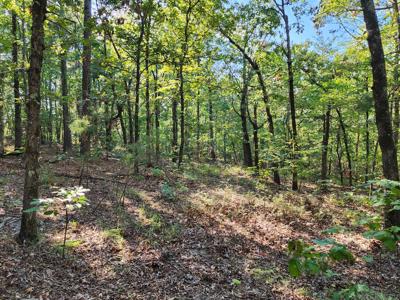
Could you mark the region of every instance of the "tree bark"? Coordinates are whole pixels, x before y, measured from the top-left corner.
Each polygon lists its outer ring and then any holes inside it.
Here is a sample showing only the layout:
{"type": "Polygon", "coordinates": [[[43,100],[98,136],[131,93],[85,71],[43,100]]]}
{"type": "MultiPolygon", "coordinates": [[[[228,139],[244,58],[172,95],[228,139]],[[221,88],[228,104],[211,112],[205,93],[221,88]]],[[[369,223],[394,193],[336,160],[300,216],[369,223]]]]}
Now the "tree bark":
{"type": "Polygon", "coordinates": [[[352,186],[353,184],[352,176],[353,172],[352,167],[352,161],[348,136],[346,131],[346,127],[344,123],[344,122],[340,109],[336,108],[337,113],[339,118],[339,122],[343,135],[343,140],[345,145],[346,159],[347,157],[348,166],[349,182],[349,186],[352,186]]]}
{"type": "Polygon", "coordinates": [[[31,10],[32,16],[32,26],[30,64],[28,81],[29,89],[29,95],[27,103],[27,132],[25,162],[25,173],[23,203],[23,208],[19,238],[19,242],[35,242],[38,238],[37,220],[35,212],[24,212],[28,209],[32,207],[31,201],[39,198],[39,156],[40,134],[40,83],[44,46],[44,25],[47,2],[46,0],[37,0],[33,1],[31,10]]]}
{"type": "Polygon", "coordinates": [[[145,60],[146,79],[145,86],[145,92],[146,114],[146,152],[147,168],[152,166],[151,135],[151,122],[150,99],[150,81],[149,62],[150,50],[149,46],[150,40],[150,36],[151,18],[149,17],[146,27],[146,37],[145,60]]]}
{"type": "Polygon", "coordinates": [[[400,98],[399,94],[400,90],[400,18],[398,0],[392,0],[393,4],[393,13],[397,30],[395,40],[396,45],[395,60],[394,73],[393,77],[394,83],[394,92],[393,96],[394,108],[393,131],[394,141],[397,147],[399,138],[400,120],[400,98]]]}
{"type": "MultiPolygon", "coordinates": [[[[321,171],[321,181],[326,181],[328,178],[328,150],[329,144],[330,126],[331,110],[331,106],[329,103],[324,118],[324,127],[323,125],[324,131],[322,145],[322,150],[321,171]]],[[[323,182],[323,186],[326,186],[326,182],[324,182],[323,182]]]]}
{"type": "Polygon", "coordinates": [[[292,190],[298,190],[298,178],[296,162],[297,160],[297,133],[296,114],[295,105],[294,82],[293,66],[292,55],[290,33],[289,19],[285,11],[285,0],[282,0],[281,5],[281,10],[284,21],[285,32],[286,36],[286,51],[287,62],[288,80],[288,84],[289,100],[291,120],[292,138],[292,144],[291,142],[292,150],[293,161],[292,178],[292,190]]]}
{"type": "MultiPolygon", "coordinates": [[[[383,173],[386,179],[399,181],[399,176],[396,146],[393,139],[393,133],[389,109],[387,87],[387,79],[384,54],[378,20],[373,0],[361,0],[364,18],[368,35],[367,39],[371,57],[371,63],[373,78],[373,91],[375,111],[376,123],[378,130],[378,139],[382,154],[382,159],[383,173]]],[[[390,210],[388,206],[385,212],[385,226],[400,226],[400,211],[396,210],[390,210]]]]}
{"type": "Polygon", "coordinates": [[[214,119],[213,104],[212,99],[210,93],[208,97],[209,118],[209,128],[210,148],[210,158],[212,162],[215,162],[217,158],[216,155],[215,145],[216,145],[214,130],[214,119]]]}
{"type": "Polygon", "coordinates": [[[134,171],[136,174],[139,173],[139,150],[140,128],[139,120],[140,100],[140,94],[141,72],[140,68],[141,66],[141,57],[142,49],[141,49],[144,36],[145,32],[145,25],[146,21],[144,16],[140,16],[141,21],[140,22],[140,31],[138,39],[136,53],[135,62],[136,66],[135,85],[135,93],[134,116],[134,157],[135,155],[134,164],[134,171]]]}
{"type": "Polygon", "coordinates": [[[18,68],[20,67],[18,64],[18,44],[17,27],[18,23],[17,20],[17,16],[15,12],[12,12],[12,32],[13,36],[12,53],[12,59],[14,67],[13,79],[14,97],[14,137],[15,149],[18,149],[22,147],[22,128],[21,107],[21,99],[19,81],[19,72],[18,68]]]}
{"type": "Polygon", "coordinates": [[[0,73],[0,158],[4,153],[4,104],[5,100],[4,89],[4,73],[0,73]]]}
{"type": "Polygon", "coordinates": [[[155,113],[155,129],[156,133],[155,150],[156,162],[158,165],[160,158],[160,104],[158,88],[158,67],[156,64],[154,75],[153,74],[154,80],[154,85],[155,109],[154,107],[155,113]]]}
{"type": "Polygon", "coordinates": [[[243,163],[245,167],[252,167],[253,164],[250,141],[247,126],[247,103],[248,91],[249,79],[247,73],[246,62],[244,59],[243,64],[243,87],[241,96],[240,107],[240,112],[242,131],[243,159],[243,163]]]}
{"type": "MultiPolygon", "coordinates": [[[[91,114],[90,112],[91,92],[91,55],[92,49],[91,45],[92,23],[92,0],[84,0],[84,22],[83,45],[82,70],[82,97],[81,118],[89,118],[91,114]]],[[[80,152],[83,156],[89,154],[90,150],[90,133],[89,128],[85,128],[81,136],[80,148],[80,152]]]]}

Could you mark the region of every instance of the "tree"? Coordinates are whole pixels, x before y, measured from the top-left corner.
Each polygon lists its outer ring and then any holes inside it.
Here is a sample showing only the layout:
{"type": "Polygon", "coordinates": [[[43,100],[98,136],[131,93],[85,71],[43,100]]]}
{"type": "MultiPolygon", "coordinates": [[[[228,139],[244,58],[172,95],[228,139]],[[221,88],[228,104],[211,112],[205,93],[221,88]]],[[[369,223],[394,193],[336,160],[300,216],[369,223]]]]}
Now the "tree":
{"type": "Polygon", "coordinates": [[[19,77],[20,71],[19,73],[18,56],[18,47],[17,24],[17,15],[14,10],[12,13],[12,29],[13,37],[12,58],[14,66],[14,102],[15,100],[14,109],[14,113],[15,117],[14,122],[14,136],[15,142],[14,140],[15,149],[18,149],[22,147],[22,129],[21,106],[21,101],[20,92],[19,77]]]}
{"type": "MultiPolygon", "coordinates": [[[[387,81],[384,52],[378,20],[373,0],[361,0],[361,4],[363,12],[366,28],[368,33],[367,38],[369,48],[371,55],[371,63],[373,79],[373,84],[372,88],[374,99],[375,113],[376,123],[378,131],[379,143],[382,154],[382,161],[383,173],[386,178],[392,180],[399,181],[399,176],[396,147],[393,138],[393,133],[389,109],[387,87],[387,81]]],[[[400,225],[400,211],[392,210],[388,208],[386,212],[386,226],[400,225]]]]}
{"type": "MultiPolygon", "coordinates": [[[[82,67],[82,105],[80,110],[80,114],[82,118],[89,118],[91,114],[90,112],[91,108],[90,104],[91,98],[91,67],[92,45],[91,38],[93,22],[92,21],[92,4],[91,0],[84,0],[84,23],[83,44],[82,67]]],[[[85,155],[89,154],[90,150],[90,135],[89,128],[85,128],[81,136],[81,140],[80,149],[81,154],[85,155]]]]}
{"type": "Polygon", "coordinates": [[[32,13],[32,22],[30,60],[30,64],[28,76],[29,93],[26,110],[28,115],[25,162],[25,177],[24,184],[23,207],[20,231],[18,237],[20,242],[35,242],[38,237],[37,220],[35,211],[27,212],[32,206],[32,201],[39,198],[39,156],[40,134],[40,85],[44,46],[44,23],[46,14],[47,0],[37,0],[32,3],[31,11],[32,13]]]}

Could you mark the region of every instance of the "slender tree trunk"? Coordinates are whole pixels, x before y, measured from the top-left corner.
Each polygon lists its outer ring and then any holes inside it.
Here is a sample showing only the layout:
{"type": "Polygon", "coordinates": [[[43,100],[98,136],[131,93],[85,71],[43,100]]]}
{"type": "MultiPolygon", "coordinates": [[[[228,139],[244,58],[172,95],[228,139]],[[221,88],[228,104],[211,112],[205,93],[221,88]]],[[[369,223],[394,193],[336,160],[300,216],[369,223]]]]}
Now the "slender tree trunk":
{"type": "Polygon", "coordinates": [[[227,163],[227,134],[225,130],[224,129],[223,138],[223,155],[224,163],[227,163]]]}
{"type": "MultiPolygon", "coordinates": [[[[117,96],[115,84],[115,82],[113,82],[111,86],[112,91],[114,100],[116,104],[118,118],[120,123],[122,134],[123,141],[124,145],[127,145],[127,138],[126,129],[123,116],[123,105],[118,101],[117,96]]],[[[128,94],[125,96],[129,97],[129,91],[128,94]]]]}
{"type": "MultiPolygon", "coordinates": [[[[387,89],[387,79],[384,54],[378,20],[373,0],[361,0],[364,18],[368,34],[367,38],[371,56],[371,62],[373,78],[373,94],[374,98],[376,122],[378,130],[378,139],[382,154],[382,161],[383,171],[385,178],[398,181],[399,177],[396,146],[393,139],[393,133],[389,109],[387,89]]],[[[400,211],[396,210],[391,210],[388,206],[385,213],[385,226],[400,226],[400,211]]]]}
{"type": "Polygon", "coordinates": [[[32,3],[31,13],[32,15],[32,24],[31,47],[29,75],[28,81],[29,87],[29,95],[27,103],[27,132],[25,162],[25,176],[24,185],[23,208],[19,238],[20,242],[34,242],[38,239],[37,221],[35,212],[26,212],[26,210],[32,207],[31,203],[33,199],[39,199],[39,156],[40,134],[40,81],[43,58],[44,42],[44,25],[47,2],[46,0],[37,0],[32,3]]]}
{"type": "Polygon", "coordinates": [[[140,127],[139,121],[140,99],[140,94],[141,72],[140,68],[141,66],[141,49],[144,36],[145,32],[145,18],[141,15],[140,31],[138,40],[137,45],[135,63],[136,63],[135,90],[135,94],[134,117],[134,153],[135,157],[134,162],[134,172],[139,174],[139,149],[140,127]]]}
{"type": "Polygon", "coordinates": [[[5,100],[4,89],[4,73],[0,73],[0,158],[4,153],[4,104],[5,100]]]}
{"type": "Polygon", "coordinates": [[[199,94],[196,101],[196,152],[197,160],[200,160],[200,122],[200,92],[199,94]]]}
{"type": "Polygon", "coordinates": [[[370,150],[370,142],[369,123],[369,112],[367,109],[365,116],[365,132],[366,130],[365,137],[365,150],[366,152],[365,157],[365,182],[366,184],[369,179],[369,168],[370,150]]]}
{"type": "Polygon", "coordinates": [[[189,37],[189,26],[190,22],[191,14],[193,7],[191,1],[189,1],[189,6],[186,12],[185,18],[184,37],[184,41],[182,47],[182,55],[181,60],[179,66],[179,79],[180,85],[179,83],[180,106],[180,142],[178,160],[178,166],[180,166],[182,162],[183,158],[183,154],[185,146],[185,100],[184,83],[184,79],[183,68],[185,64],[187,54],[189,49],[188,45],[189,37]]]}
{"type": "Polygon", "coordinates": [[[394,89],[395,91],[393,96],[394,106],[394,118],[393,122],[394,140],[396,147],[398,144],[399,137],[400,121],[400,99],[399,95],[400,91],[400,18],[398,0],[392,0],[393,4],[393,12],[397,30],[396,35],[395,41],[396,45],[395,59],[394,74],[394,89]]]}
{"type": "MultiPolygon", "coordinates": [[[[92,49],[91,45],[92,23],[92,0],[84,0],[84,22],[83,45],[82,70],[82,98],[81,117],[85,118],[89,118],[91,114],[90,112],[91,90],[91,55],[92,49]]],[[[89,128],[85,128],[81,136],[80,148],[80,152],[83,156],[89,154],[90,150],[90,133],[89,128]]]]}
{"type": "Polygon", "coordinates": [[[348,162],[349,186],[352,186],[353,184],[352,177],[352,162],[350,150],[348,135],[347,136],[346,128],[340,109],[336,108],[337,113],[339,118],[339,122],[343,135],[343,140],[345,145],[345,149],[347,161],[348,162]]]}
{"type": "Polygon", "coordinates": [[[158,165],[160,158],[160,104],[158,88],[158,68],[157,64],[155,69],[154,76],[154,85],[155,105],[155,109],[154,107],[155,113],[155,128],[156,132],[155,151],[156,161],[158,165]]]}
{"type": "MultiPolygon", "coordinates": [[[[268,126],[268,130],[270,134],[272,139],[271,143],[273,143],[274,137],[275,136],[273,118],[270,109],[269,102],[269,98],[266,87],[265,83],[264,78],[259,67],[258,63],[248,55],[243,47],[242,47],[228,35],[224,32],[220,32],[229,40],[229,42],[233,45],[239,50],[250,65],[256,74],[263,96],[263,103],[264,101],[267,116],[268,126]]],[[[274,182],[279,185],[280,183],[280,177],[277,163],[273,162],[271,165],[273,169],[274,182]]]]}
{"type": "Polygon", "coordinates": [[[253,133],[254,153],[254,163],[256,170],[256,174],[260,173],[259,172],[259,140],[258,133],[259,129],[258,124],[258,118],[257,103],[255,103],[253,109],[253,118],[252,122],[253,128],[253,133]]]}
{"type": "Polygon", "coordinates": [[[296,116],[295,103],[294,84],[294,80],[293,67],[291,45],[290,34],[290,30],[289,19],[285,11],[285,4],[284,0],[282,0],[281,11],[283,16],[285,29],[286,39],[286,54],[287,60],[288,80],[288,84],[289,100],[291,119],[292,139],[292,143],[291,143],[293,155],[292,183],[292,190],[298,190],[298,178],[296,162],[297,158],[297,131],[296,116]]]}
{"type": "Polygon", "coordinates": [[[54,110],[52,96],[52,80],[50,77],[49,81],[49,85],[48,90],[49,91],[47,99],[48,99],[49,108],[48,121],[47,126],[48,124],[48,141],[50,145],[53,143],[53,112],[54,110]]]}
{"type": "Polygon", "coordinates": [[[172,156],[173,154],[172,160],[173,162],[177,162],[178,156],[178,118],[177,111],[178,103],[177,99],[174,94],[172,101],[172,149],[172,156]]]}
{"type": "Polygon", "coordinates": [[[12,32],[13,36],[12,55],[12,59],[14,67],[14,79],[13,77],[14,85],[14,116],[15,114],[14,123],[14,129],[15,149],[22,148],[22,129],[21,106],[21,102],[19,82],[19,72],[18,68],[20,67],[18,64],[18,44],[17,27],[18,23],[17,20],[17,16],[15,12],[12,12],[12,32]]]}
{"type": "Polygon", "coordinates": [[[146,80],[145,87],[145,91],[146,113],[146,151],[147,167],[152,167],[151,134],[151,122],[150,99],[150,81],[149,62],[150,50],[149,46],[150,40],[150,36],[151,18],[149,18],[146,28],[146,39],[145,60],[146,80]]]}
{"type": "Polygon", "coordinates": [[[67,70],[67,63],[66,54],[62,54],[60,63],[61,71],[61,79],[62,101],[63,123],[63,151],[68,152],[72,150],[72,137],[70,127],[70,117],[69,108],[68,93],[67,70]]]}
{"type": "Polygon", "coordinates": [[[342,149],[341,142],[340,129],[341,131],[340,125],[337,132],[336,148],[336,152],[338,160],[337,164],[340,177],[340,181],[342,186],[344,185],[343,171],[342,164],[342,149]]]}
{"type": "MultiPolygon", "coordinates": [[[[126,101],[128,116],[128,122],[129,140],[129,144],[133,144],[134,142],[134,132],[133,117],[131,100],[130,95],[130,85],[128,85],[125,81],[125,87],[126,101]]],[[[121,127],[125,128],[125,126],[122,126],[123,122],[123,118],[120,118],[121,126],[121,127]]],[[[122,115],[122,105],[120,105],[121,111],[121,117],[122,115]]],[[[125,132],[125,140],[126,138],[126,130],[125,132]]]]}
{"type": "Polygon", "coordinates": [[[210,148],[210,157],[211,161],[215,162],[217,158],[216,156],[216,152],[215,148],[216,144],[214,130],[214,119],[213,104],[211,96],[209,95],[208,101],[209,115],[209,128],[210,148]]]}
{"type": "Polygon", "coordinates": [[[250,141],[247,126],[247,105],[248,89],[249,79],[247,73],[246,63],[244,59],[243,64],[243,86],[240,105],[240,113],[242,130],[243,158],[243,163],[245,167],[253,167],[253,162],[252,158],[250,141]]]}
{"type": "MultiPolygon", "coordinates": [[[[329,144],[330,126],[331,110],[331,106],[329,103],[324,118],[324,131],[322,145],[322,150],[321,171],[321,180],[325,182],[328,178],[327,173],[328,175],[328,150],[329,144]]],[[[326,182],[322,184],[324,187],[326,182]]]]}

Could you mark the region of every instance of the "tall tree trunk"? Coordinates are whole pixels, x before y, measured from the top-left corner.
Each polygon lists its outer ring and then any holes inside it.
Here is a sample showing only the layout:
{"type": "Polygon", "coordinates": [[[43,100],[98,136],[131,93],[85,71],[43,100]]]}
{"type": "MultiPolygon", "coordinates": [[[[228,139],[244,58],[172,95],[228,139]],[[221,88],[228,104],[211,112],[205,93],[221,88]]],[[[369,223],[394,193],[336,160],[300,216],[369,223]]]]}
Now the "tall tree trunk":
{"type": "MultiPolygon", "coordinates": [[[[175,95],[174,94],[172,101],[172,162],[177,162],[178,156],[178,116],[177,111],[178,105],[178,101],[175,95]]],[[[177,76],[179,81],[179,73],[177,76]]]]}
{"type": "MultiPolygon", "coordinates": [[[[321,171],[321,179],[322,181],[326,181],[328,178],[327,173],[328,175],[328,150],[329,144],[330,126],[331,110],[331,106],[329,103],[324,118],[324,127],[323,125],[324,131],[322,145],[322,150],[321,171]]],[[[326,182],[323,182],[322,186],[326,186],[326,182]]]]}
{"type": "Polygon", "coordinates": [[[35,212],[25,212],[32,207],[31,203],[33,199],[39,199],[39,156],[40,134],[40,81],[43,58],[44,42],[44,25],[47,2],[46,0],[37,0],[32,3],[31,13],[32,15],[32,24],[31,47],[29,74],[28,82],[29,86],[29,95],[27,103],[27,131],[25,161],[25,173],[23,203],[23,209],[19,237],[20,242],[34,242],[38,239],[37,221],[35,212]]]}
{"type": "Polygon", "coordinates": [[[182,162],[183,158],[183,154],[185,146],[185,104],[184,81],[183,68],[186,61],[186,57],[189,49],[188,45],[189,35],[189,27],[191,15],[193,7],[191,1],[189,1],[189,6],[186,12],[185,17],[184,37],[184,41],[182,47],[182,55],[179,66],[179,80],[180,86],[179,84],[180,106],[180,140],[178,162],[178,166],[180,166],[182,162]]]}
{"type": "MultiPolygon", "coordinates": [[[[118,101],[117,96],[115,85],[115,82],[113,82],[111,86],[112,91],[114,100],[116,104],[118,118],[120,123],[122,134],[123,141],[124,145],[127,145],[127,138],[126,129],[124,121],[123,112],[123,104],[118,101]]],[[[127,95],[126,93],[126,97],[129,99],[129,91],[127,95]]],[[[129,100],[127,100],[127,104],[129,101],[129,100]]]]}
{"type": "Polygon", "coordinates": [[[394,106],[394,117],[393,121],[394,141],[397,147],[399,138],[400,120],[400,95],[399,97],[400,89],[400,18],[398,0],[392,0],[393,4],[393,13],[395,21],[397,31],[395,40],[396,46],[395,58],[394,75],[394,94],[393,98],[394,106]]]}
{"type": "Polygon", "coordinates": [[[200,121],[200,92],[196,100],[196,154],[197,160],[200,160],[200,121]]]}
{"type": "Polygon", "coordinates": [[[139,121],[140,99],[140,94],[141,72],[140,68],[141,66],[141,49],[144,36],[145,32],[145,18],[141,15],[140,31],[138,40],[137,45],[135,61],[136,66],[135,85],[135,93],[134,116],[134,157],[135,155],[134,164],[134,172],[139,174],[139,149],[140,127],[139,121]]]}
{"type": "Polygon", "coordinates": [[[48,141],[50,145],[53,143],[53,112],[54,110],[52,96],[52,80],[50,76],[49,83],[49,85],[48,92],[49,90],[48,97],[47,96],[49,106],[48,121],[47,126],[48,124],[48,141]]]}
{"type": "MultiPolygon", "coordinates": [[[[91,49],[92,51],[91,43],[92,21],[92,0],[84,0],[84,22],[83,45],[82,70],[82,98],[81,117],[85,118],[89,118],[91,114],[90,112],[91,83],[91,49]]],[[[90,150],[90,133],[89,128],[85,128],[81,136],[80,148],[80,152],[83,156],[89,154],[90,150]]]]}
{"type": "Polygon", "coordinates": [[[366,150],[365,159],[365,182],[366,184],[369,179],[369,168],[370,150],[370,142],[369,123],[369,111],[367,110],[365,114],[365,152],[366,150]]]}
{"type": "MultiPolygon", "coordinates": [[[[126,105],[127,106],[128,118],[128,126],[129,140],[129,144],[133,144],[134,142],[134,130],[133,117],[131,100],[130,95],[130,86],[129,84],[125,82],[126,105]]],[[[123,122],[123,118],[120,118],[121,126],[122,127],[123,122]]],[[[120,105],[121,111],[121,117],[122,115],[122,105],[120,105]]],[[[124,128],[126,127],[124,126],[123,126],[124,128]]],[[[126,137],[126,132],[125,135],[126,137]]]]}
{"type": "Polygon", "coordinates": [[[208,99],[209,117],[209,128],[210,148],[210,157],[211,161],[215,162],[217,158],[216,155],[216,151],[215,149],[216,145],[214,129],[214,119],[213,104],[212,99],[210,94],[208,99]]]}
{"type": "MultiPolygon", "coordinates": [[[[269,102],[269,98],[266,87],[264,79],[258,64],[256,60],[252,59],[246,52],[244,48],[242,47],[228,35],[225,32],[221,31],[221,34],[225,36],[229,41],[233,45],[239,50],[250,65],[256,74],[262,93],[266,111],[268,124],[268,130],[271,136],[272,144],[275,136],[273,118],[270,109],[269,102]]],[[[277,163],[274,162],[272,163],[274,182],[279,185],[280,183],[280,177],[277,163]]]]}
{"type": "Polygon", "coordinates": [[[66,54],[62,54],[60,63],[61,73],[61,82],[62,98],[63,130],[63,151],[68,152],[72,150],[72,137],[70,127],[70,117],[69,108],[68,93],[67,70],[67,63],[66,54]]]}
{"type": "Polygon", "coordinates": [[[291,45],[290,34],[290,30],[289,19],[285,11],[285,0],[282,0],[281,9],[282,15],[284,20],[284,24],[286,37],[286,50],[288,77],[288,84],[289,100],[291,120],[292,138],[292,143],[291,143],[293,155],[292,183],[292,190],[298,190],[298,185],[297,162],[297,131],[296,116],[295,103],[294,84],[294,80],[293,67],[291,45]]]}
{"type": "Polygon", "coordinates": [[[12,12],[12,32],[13,36],[12,53],[12,59],[14,67],[13,81],[14,89],[14,116],[15,114],[14,123],[14,137],[15,149],[22,148],[22,129],[21,106],[21,102],[19,82],[19,76],[18,53],[17,19],[17,16],[15,12],[12,12]]]}
{"type": "Polygon", "coordinates": [[[253,167],[253,162],[252,158],[250,141],[247,126],[247,103],[248,91],[249,79],[247,73],[246,62],[247,61],[243,60],[243,86],[240,105],[240,113],[242,130],[243,158],[243,163],[245,167],[253,167]]]}
{"type": "Polygon", "coordinates": [[[341,140],[340,131],[341,129],[339,124],[339,127],[337,131],[336,148],[336,152],[338,160],[337,162],[338,170],[340,176],[340,180],[342,187],[344,184],[343,172],[342,163],[342,151],[341,140]]]}
{"type": "Polygon", "coordinates": [[[253,133],[254,153],[254,163],[256,170],[257,175],[259,172],[259,143],[258,130],[259,132],[258,118],[257,103],[255,103],[253,109],[253,118],[252,122],[253,128],[253,133]]]}
{"type": "Polygon", "coordinates": [[[0,73],[0,158],[4,153],[4,104],[5,100],[4,89],[4,73],[0,73]]]}
{"type": "Polygon", "coordinates": [[[348,166],[349,186],[352,186],[353,184],[352,177],[353,172],[352,167],[352,161],[351,157],[349,141],[344,122],[340,109],[336,108],[337,113],[339,118],[339,122],[343,135],[343,140],[345,145],[346,159],[347,157],[348,166]]]}
{"type": "Polygon", "coordinates": [[[145,92],[146,114],[146,153],[147,167],[152,167],[152,163],[151,130],[151,122],[150,99],[150,81],[149,62],[150,50],[149,46],[150,40],[150,35],[151,19],[150,16],[146,26],[146,38],[145,61],[146,79],[145,88],[145,92]]]}
{"type": "MultiPolygon", "coordinates": [[[[368,34],[367,38],[369,48],[371,55],[371,62],[373,78],[373,91],[375,110],[376,122],[378,130],[378,139],[382,154],[382,161],[383,171],[385,178],[398,181],[399,177],[396,146],[393,139],[393,133],[389,109],[387,89],[387,80],[384,53],[377,16],[373,0],[361,0],[365,23],[368,34]]],[[[396,210],[391,210],[388,206],[385,212],[385,225],[390,226],[394,225],[399,227],[400,223],[400,211],[396,210]]]]}
{"type": "Polygon", "coordinates": [[[155,109],[154,107],[155,113],[155,128],[156,132],[155,151],[156,161],[158,165],[160,158],[160,104],[158,88],[158,67],[156,64],[154,75],[154,85],[155,109]]]}

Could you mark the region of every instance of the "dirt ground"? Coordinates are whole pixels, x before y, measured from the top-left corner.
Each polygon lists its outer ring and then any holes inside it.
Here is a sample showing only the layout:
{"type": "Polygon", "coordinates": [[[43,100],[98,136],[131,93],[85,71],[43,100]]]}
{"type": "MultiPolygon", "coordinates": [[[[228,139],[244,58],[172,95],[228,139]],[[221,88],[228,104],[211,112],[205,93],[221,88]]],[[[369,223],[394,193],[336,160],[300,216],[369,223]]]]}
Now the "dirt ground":
{"type": "Polygon", "coordinates": [[[24,170],[21,157],[0,157],[0,299],[263,299],[329,299],[332,292],[356,283],[365,284],[396,299],[400,298],[400,254],[386,253],[375,243],[362,237],[361,230],[354,225],[357,216],[368,211],[360,196],[351,196],[343,190],[334,187],[327,195],[318,193],[315,186],[303,184],[301,192],[295,194],[284,187],[278,187],[253,177],[238,167],[189,164],[178,170],[167,164],[158,168],[141,168],[140,175],[131,176],[128,168],[119,159],[101,158],[88,162],[82,170],[82,162],[75,158],[43,154],[41,160],[41,197],[50,197],[56,188],[76,186],[79,182],[90,190],[87,194],[90,204],[73,214],[68,231],[67,258],[62,259],[60,252],[64,226],[63,216],[47,216],[40,214],[40,242],[33,246],[21,246],[14,241],[19,229],[24,170]],[[289,240],[301,238],[306,241],[327,237],[320,232],[335,225],[349,226],[354,230],[330,236],[348,247],[357,258],[355,264],[337,264],[332,266],[335,276],[305,276],[295,279],[287,273],[287,244],[289,240]],[[372,255],[374,260],[367,262],[361,258],[366,255],[372,255]]]}

